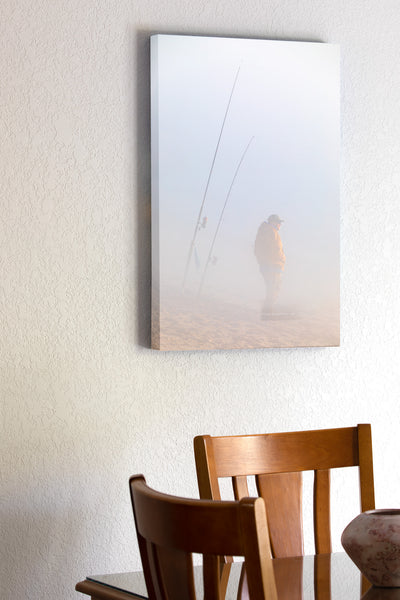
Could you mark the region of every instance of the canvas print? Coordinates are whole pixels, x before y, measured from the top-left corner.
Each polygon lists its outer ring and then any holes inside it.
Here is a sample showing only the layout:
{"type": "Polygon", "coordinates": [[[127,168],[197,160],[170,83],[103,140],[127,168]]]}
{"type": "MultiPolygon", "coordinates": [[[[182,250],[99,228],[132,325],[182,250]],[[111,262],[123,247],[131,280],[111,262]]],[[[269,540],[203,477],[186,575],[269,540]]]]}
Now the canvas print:
{"type": "Polygon", "coordinates": [[[152,347],[163,350],[178,350],[339,346],[339,191],[340,101],[339,47],[332,44],[171,35],[153,35],[151,41],[152,262],[152,347]]]}

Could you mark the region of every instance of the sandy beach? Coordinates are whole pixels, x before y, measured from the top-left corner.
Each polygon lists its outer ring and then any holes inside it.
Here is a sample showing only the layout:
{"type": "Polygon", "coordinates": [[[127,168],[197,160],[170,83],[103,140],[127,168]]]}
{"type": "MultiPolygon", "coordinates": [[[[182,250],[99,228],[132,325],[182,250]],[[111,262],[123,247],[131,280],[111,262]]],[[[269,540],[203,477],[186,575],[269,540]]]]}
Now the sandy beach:
{"type": "Polygon", "coordinates": [[[336,346],[340,345],[339,324],[339,310],[320,309],[296,311],[287,306],[276,306],[275,310],[265,319],[261,319],[261,312],[255,308],[208,298],[199,298],[183,295],[169,295],[163,298],[162,309],[160,313],[155,309],[152,331],[152,346],[161,350],[235,349],[244,348],[275,348],[336,346]],[[160,326],[158,331],[158,317],[160,326]]]}

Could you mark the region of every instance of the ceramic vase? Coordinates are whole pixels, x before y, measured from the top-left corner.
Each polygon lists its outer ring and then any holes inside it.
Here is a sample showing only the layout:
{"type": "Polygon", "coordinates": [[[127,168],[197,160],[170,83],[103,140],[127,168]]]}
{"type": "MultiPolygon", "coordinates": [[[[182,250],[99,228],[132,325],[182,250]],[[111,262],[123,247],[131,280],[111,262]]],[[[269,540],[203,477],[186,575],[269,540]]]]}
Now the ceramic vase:
{"type": "Polygon", "coordinates": [[[400,587],[400,509],[381,509],[363,512],[351,521],[343,532],[341,540],[344,549],[366,578],[374,585],[380,587],[400,587]]]}

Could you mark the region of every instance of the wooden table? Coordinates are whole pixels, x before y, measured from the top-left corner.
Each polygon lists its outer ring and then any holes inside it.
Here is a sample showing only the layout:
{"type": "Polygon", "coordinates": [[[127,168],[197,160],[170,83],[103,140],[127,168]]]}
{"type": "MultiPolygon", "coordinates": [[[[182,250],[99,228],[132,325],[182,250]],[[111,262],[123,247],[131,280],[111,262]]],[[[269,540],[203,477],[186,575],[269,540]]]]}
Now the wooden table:
{"type": "MultiPolygon", "coordinates": [[[[277,559],[274,560],[274,569],[279,600],[360,600],[400,600],[400,588],[378,588],[372,587],[345,553],[277,559]]],[[[93,600],[127,600],[148,598],[142,571],[116,574],[91,576],[76,584],[76,590],[92,597],[93,600]]],[[[240,562],[235,562],[232,566],[227,591],[226,600],[236,600],[239,579],[242,566],[240,562]]],[[[195,567],[196,588],[198,592],[198,598],[202,599],[202,567],[195,567]]]]}

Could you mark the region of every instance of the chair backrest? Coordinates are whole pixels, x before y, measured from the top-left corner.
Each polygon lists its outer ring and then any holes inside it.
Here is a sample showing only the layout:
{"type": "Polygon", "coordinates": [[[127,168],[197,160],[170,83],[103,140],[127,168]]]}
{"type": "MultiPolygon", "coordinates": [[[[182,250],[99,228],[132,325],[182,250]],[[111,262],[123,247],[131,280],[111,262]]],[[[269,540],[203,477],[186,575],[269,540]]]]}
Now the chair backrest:
{"type": "Polygon", "coordinates": [[[223,596],[220,587],[220,556],[226,554],[244,556],[250,597],[254,600],[276,600],[276,591],[264,501],[260,498],[246,498],[239,501],[224,501],[218,502],[184,498],[160,493],[148,487],[142,474],[130,477],[130,491],[140,552],[147,589],[150,600],[194,600],[195,594],[192,559],[192,553],[203,553],[204,600],[221,600],[223,596]]]}
{"type": "Polygon", "coordinates": [[[232,478],[235,499],[248,496],[247,476],[255,476],[258,492],[265,501],[273,557],[284,557],[304,554],[304,545],[302,515],[302,471],[314,471],[313,507],[314,511],[314,536],[316,553],[331,553],[330,508],[330,469],[342,467],[359,466],[361,512],[375,508],[371,432],[370,424],[363,424],[356,427],[254,435],[214,437],[207,435],[197,436],[194,441],[196,465],[200,498],[220,500],[219,478],[232,478]]]}

